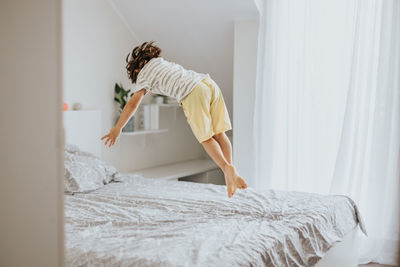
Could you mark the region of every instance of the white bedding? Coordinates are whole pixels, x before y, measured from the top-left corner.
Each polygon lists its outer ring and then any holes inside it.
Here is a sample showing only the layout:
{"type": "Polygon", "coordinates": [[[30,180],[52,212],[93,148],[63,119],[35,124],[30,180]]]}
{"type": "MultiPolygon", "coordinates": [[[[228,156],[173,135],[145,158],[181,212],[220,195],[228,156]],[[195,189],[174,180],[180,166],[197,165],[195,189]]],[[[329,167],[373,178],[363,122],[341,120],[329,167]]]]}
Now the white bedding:
{"type": "MultiPolygon", "coordinates": [[[[226,187],[216,185],[166,181],[125,176],[125,183],[111,183],[96,191],[84,194],[66,195],[65,221],[66,219],[66,258],[67,266],[230,266],[313,266],[331,246],[356,226],[360,219],[356,206],[349,198],[342,196],[325,196],[298,192],[260,191],[250,188],[237,192],[231,200],[226,197],[226,187]]],[[[363,223],[359,224],[364,232],[363,223]]]]}

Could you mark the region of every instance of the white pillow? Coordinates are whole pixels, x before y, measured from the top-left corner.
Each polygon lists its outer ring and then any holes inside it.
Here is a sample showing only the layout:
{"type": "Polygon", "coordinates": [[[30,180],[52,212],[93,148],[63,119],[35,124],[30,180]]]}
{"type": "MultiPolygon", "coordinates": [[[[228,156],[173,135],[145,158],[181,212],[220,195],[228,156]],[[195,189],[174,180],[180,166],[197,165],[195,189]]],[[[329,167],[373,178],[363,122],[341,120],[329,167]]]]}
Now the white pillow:
{"type": "Polygon", "coordinates": [[[80,149],[73,145],[66,145],[64,152],[64,190],[66,193],[85,192],[95,190],[114,180],[117,181],[120,176],[119,172],[111,165],[103,161],[99,158],[90,153],[78,150],[80,149]]]}

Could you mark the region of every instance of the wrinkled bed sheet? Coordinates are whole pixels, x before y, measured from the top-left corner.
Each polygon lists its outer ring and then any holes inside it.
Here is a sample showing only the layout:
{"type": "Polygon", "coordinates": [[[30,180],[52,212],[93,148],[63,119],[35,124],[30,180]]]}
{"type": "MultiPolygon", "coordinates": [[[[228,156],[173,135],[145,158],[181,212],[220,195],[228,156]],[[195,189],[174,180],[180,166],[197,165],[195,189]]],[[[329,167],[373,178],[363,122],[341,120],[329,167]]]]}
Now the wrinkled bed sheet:
{"type": "Polygon", "coordinates": [[[312,266],[324,255],[331,246],[360,223],[360,228],[364,230],[357,208],[351,199],[344,196],[326,196],[306,193],[265,190],[261,191],[250,188],[237,192],[232,199],[227,199],[225,186],[184,182],[163,181],[130,176],[125,176],[123,183],[111,183],[96,191],[84,194],[66,195],[65,204],[66,260],[67,266],[234,266],[312,266]]]}

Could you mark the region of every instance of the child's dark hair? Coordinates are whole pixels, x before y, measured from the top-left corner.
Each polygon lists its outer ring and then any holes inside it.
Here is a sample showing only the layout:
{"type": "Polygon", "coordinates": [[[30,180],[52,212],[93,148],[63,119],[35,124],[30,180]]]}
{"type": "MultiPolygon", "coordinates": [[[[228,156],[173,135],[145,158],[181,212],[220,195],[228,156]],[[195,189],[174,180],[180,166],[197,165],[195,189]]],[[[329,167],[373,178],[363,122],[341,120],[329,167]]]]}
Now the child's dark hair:
{"type": "Polygon", "coordinates": [[[134,83],[136,83],[137,77],[138,74],[145,64],[153,58],[160,56],[162,51],[158,46],[154,45],[154,41],[149,42],[145,42],[141,45],[134,48],[132,52],[126,58],[127,63],[126,67],[129,79],[134,83]]]}

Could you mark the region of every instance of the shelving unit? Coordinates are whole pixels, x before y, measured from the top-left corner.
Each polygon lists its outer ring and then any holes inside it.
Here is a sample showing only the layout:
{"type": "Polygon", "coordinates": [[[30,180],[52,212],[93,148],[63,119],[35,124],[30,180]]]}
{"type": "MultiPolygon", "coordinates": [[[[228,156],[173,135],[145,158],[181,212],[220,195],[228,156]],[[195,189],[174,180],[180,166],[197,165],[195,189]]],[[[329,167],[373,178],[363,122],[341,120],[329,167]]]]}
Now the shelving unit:
{"type": "MultiPolygon", "coordinates": [[[[131,132],[122,132],[121,135],[124,136],[144,136],[144,137],[148,135],[155,134],[163,133],[168,132],[168,129],[164,129],[148,130],[140,129],[142,130],[138,130],[131,132]]],[[[179,106],[179,104],[175,103],[177,104],[157,104],[159,107],[168,108],[178,108],[179,106]]],[[[175,109],[174,116],[175,121],[176,119],[176,109],[175,109]]],[[[147,138],[144,138],[143,146],[145,146],[145,139],[147,138]]]]}

